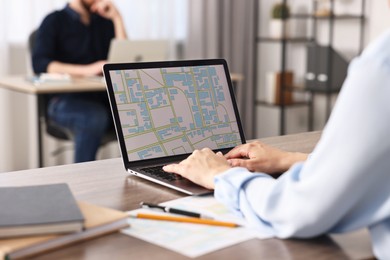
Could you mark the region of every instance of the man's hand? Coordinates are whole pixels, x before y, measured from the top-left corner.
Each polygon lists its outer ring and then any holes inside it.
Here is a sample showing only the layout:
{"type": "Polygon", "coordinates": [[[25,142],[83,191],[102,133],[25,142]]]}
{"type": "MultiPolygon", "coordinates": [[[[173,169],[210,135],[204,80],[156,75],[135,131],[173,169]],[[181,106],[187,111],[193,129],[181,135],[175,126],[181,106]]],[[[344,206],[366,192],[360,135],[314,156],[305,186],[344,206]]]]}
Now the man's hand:
{"type": "Polygon", "coordinates": [[[100,60],[102,61],[97,61],[87,65],[84,65],[83,70],[83,75],[81,76],[95,76],[100,75],[102,74],[102,70],[103,66],[106,62],[105,60],[100,60]]]}
{"type": "Polygon", "coordinates": [[[64,63],[56,61],[52,61],[48,66],[47,72],[50,73],[66,73],[76,77],[96,76],[102,74],[102,68],[106,61],[102,60],[101,61],[97,61],[93,63],[85,65],[83,64],[72,64],[64,63]]]}
{"type": "Polygon", "coordinates": [[[257,141],[237,146],[225,155],[225,157],[228,161],[232,167],[245,167],[250,171],[267,173],[269,174],[285,172],[296,162],[303,161],[307,159],[307,155],[302,153],[296,153],[283,151],[264,144],[258,141],[257,141]]]}
{"type": "Polygon", "coordinates": [[[118,17],[120,17],[120,15],[117,9],[113,3],[111,1],[107,0],[100,0],[102,1],[98,1],[91,6],[91,11],[98,14],[104,18],[112,20],[118,17]]]}
{"type": "Polygon", "coordinates": [[[205,148],[201,150],[195,150],[189,157],[178,164],[173,164],[162,167],[164,171],[178,174],[196,183],[209,189],[214,189],[214,176],[222,173],[230,168],[230,166],[226,159],[223,156],[221,152],[216,154],[208,148],[205,148]]]}

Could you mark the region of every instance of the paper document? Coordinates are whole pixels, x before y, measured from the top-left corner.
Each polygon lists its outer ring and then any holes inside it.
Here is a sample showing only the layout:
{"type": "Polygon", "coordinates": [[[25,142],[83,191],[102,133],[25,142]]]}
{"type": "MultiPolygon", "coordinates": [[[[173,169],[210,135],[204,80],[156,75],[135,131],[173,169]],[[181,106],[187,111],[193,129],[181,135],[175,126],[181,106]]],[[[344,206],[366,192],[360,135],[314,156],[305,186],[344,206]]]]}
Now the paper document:
{"type": "Polygon", "coordinates": [[[32,84],[36,86],[45,85],[58,85],[71,84],[73,81],[70,75],[69,74],[53,73],[40,73],[42,74],[31,76],[32,77],[27,77],[27,80],[31,82],[32,84]]]}
{"type": "MultiPolygon", "coordinates": [[[[268,234],[260,234],[248,228],[242,227],[235,228],[176,222],[130,218],[128,220],[131,228],[122,230],[122,233],[133,236],[190,257],[196,257],[254,238],[268,238],[272,236],[268,234]]],[[[218,220],[233,222],[241,224],[246,224],[243,219],[233,214],[222,204],[218,202],[211,196],[205,197],[187,197],[163,203],[162,205],[199,212],[213,217],[218,220]]],[[[167,214],[157,210],[145,209],[138,209],[127,213],[132,214],[139,212],[158,214],[167,214]]]]}

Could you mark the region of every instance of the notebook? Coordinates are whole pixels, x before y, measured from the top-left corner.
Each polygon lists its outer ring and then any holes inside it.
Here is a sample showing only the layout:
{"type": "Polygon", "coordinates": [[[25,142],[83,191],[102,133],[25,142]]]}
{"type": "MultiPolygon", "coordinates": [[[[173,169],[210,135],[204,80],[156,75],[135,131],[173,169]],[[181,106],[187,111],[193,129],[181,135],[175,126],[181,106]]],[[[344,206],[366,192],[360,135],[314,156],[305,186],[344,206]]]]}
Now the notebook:
{"type": "Polygon", "coordinates": [[[107,89],[116,129],[124,166],[129,173],[160,184],[190,195],[199,195],[212,192],[174,174],[163,172],[162,166],[171,163],[180,161],[186,158],[196,149],[208,148],[225,153],[237,145],[245,143],[245,139],[233,91],[232,84],[226,61],[222,59],[200,60],[155,62],[107,64],[103,67],[107,89]]]}
{"type": "Polygon", "coordinates": [[[81,231],[84,225],[84,218],[66,182],[58,184],[53,184],[32,186],[12,187],[0,187],[0,238],[12,237],[29,235],[65,233],[70,232],[81,231]]]}
{"type": "Polygon", "coordinates": [[[108,63],[123,62],[137,62],[154,61],[158,61],[167,60],[169,56],[169,42],[165,40],[137,40],[117,39],[113,39],[110,44],[108,56],[108,63]]]}

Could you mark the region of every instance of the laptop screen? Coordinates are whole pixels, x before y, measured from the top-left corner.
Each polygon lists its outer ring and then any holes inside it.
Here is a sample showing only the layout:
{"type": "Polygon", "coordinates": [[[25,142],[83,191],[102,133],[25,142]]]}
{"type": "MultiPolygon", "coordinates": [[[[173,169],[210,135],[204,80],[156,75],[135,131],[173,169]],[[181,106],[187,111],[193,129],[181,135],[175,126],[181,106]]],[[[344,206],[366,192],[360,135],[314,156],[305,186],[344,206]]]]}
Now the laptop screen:
{"type": "Polygon", "coordinates": [[[242,144],[243,138],[234,104],[234,98],[228,82],[227,73],[223,64],[210,65],[127,69],[113,69],[108,71],[112,87],[111,99],[114,96],[120,124],[116,123],[116,128],[120,127],[129,161],[135,161],[158,158],[175,155],[189,154],[196,149],[207,147],[213,150],[220,150],[242,144]]]}

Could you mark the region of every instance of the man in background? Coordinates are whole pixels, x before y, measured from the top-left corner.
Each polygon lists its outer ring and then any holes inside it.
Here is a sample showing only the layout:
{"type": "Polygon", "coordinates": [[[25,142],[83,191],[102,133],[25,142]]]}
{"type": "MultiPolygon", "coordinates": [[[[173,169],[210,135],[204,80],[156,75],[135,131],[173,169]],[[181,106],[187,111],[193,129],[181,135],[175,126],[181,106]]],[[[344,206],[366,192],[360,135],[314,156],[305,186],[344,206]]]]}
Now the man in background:
{"type": "MultiPolygon", "coordinates": [[[[111,40],[115,38],[120,39],[126,39],[125,29],[121,15],[110,0],[72,0],[62,10],[54,11],[45,18],[37,31],[32,54],[33,69],[35,73],[66,73],[76,77],[83,77],[101,75],[103,65],[106,61],[111,40]]],[[[48,105],[48,116],[59,125],[68,129],[73,133],[75,140],[75,162],[81,162],[94,160],[102,138],[107,131],[112,128],[112,120],[106,92],[75,93],[59,94],[51,96],[48,105]]]]}

